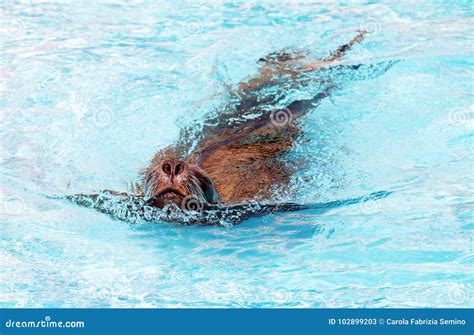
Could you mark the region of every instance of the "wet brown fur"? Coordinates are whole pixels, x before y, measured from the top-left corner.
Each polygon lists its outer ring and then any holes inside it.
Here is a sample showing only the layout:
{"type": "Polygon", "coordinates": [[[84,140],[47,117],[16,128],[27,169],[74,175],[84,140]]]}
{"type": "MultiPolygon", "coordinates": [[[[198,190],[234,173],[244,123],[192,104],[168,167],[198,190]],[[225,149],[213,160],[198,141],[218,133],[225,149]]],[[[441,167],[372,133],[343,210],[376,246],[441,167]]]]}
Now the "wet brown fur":
{"type": "MultiPolygon", "coordinates": [[[[258,102],[252,93],[264,86],[275,82],[283,75],[288,75],[293,81],[303,73],[315,71],[338,61],[342,56],[352,45],[361,41],[364,36],[364,32],[360,32],[354,39],[339,48],[327,58],[321,61],[309,63],[304,63],[304,57],[300,55],[293,56],[288,53],[280,53],[272,54],[260,60],[263,64],[258,76],[240,84],[233,94],[239,101],[232,112],[221,115],[212,123],[216,126],[205,126],[202,130],[199,142],[191,153],[187,154],[188,146],[181,141],[175,145],[164,149],[157,153],[149,166],[144,172],[144,176],[158,166],[165,159],[181,159],[202,168],[214,182],[222,203],[231,204],[243,203],[253,199],[264,200],[270,198],[275,187],[282,187],[288,184],[292,171],[285,162],[283,157],[291,148],[299,133],[298,118],[304,114],[306,110],[310,108],[312,101],[295,102],[288,107],[292,117],[292,121],[282,126],[276,126],[271,121],[270,112],[261,113],[259,117],[247,121],[231,122],[231,117],[241,116],[246,114],[250,108],[258,107],[258,102]]],[[[328,92],[322,92],[320,98],[325,97],[328,92]]]]}

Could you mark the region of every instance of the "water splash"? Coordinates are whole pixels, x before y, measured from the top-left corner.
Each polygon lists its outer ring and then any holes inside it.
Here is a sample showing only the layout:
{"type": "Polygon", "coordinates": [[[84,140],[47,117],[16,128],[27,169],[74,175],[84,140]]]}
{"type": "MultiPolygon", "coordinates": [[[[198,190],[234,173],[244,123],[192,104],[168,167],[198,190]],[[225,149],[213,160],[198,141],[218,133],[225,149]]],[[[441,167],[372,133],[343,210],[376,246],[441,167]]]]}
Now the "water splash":
{"type": "Polygon", "coordinates": [[[168,222],[184,225],[214,225],[230,227],[252,217],[259,216],[273,215],[278,213],[311,210],[313,214],[322,214],[333,209],[360,203],[373,202],[389,196],[392,192],[385,191],[375,192],[365,196],[342,200],[332,201],[324,203],[304,204],[288,203],[266,204],[255,202],[237,205],[217,205],[207,206],[201,211],[195,211],[183,210],[175,204],[170,204],[161,209],[149,206],[143,197],[124,194],[115,194],[107,190],[98,194],[88,195],[68,195],[64,198],[81,206],[95,209],[109,215],[113,218],[131,223],[151,222],[155,223],[168,222]]]}

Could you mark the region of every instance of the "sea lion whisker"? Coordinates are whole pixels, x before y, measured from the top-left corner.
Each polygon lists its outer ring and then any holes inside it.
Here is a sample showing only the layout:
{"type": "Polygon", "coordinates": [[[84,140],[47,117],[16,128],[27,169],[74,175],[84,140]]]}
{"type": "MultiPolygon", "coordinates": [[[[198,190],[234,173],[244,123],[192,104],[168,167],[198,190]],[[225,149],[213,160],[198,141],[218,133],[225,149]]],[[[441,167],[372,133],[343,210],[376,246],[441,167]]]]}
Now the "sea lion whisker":
{"type": "Polygon", "coordinates": [[[188,192],[197,198],[201,200],[203,200],[205,199],[205,195],[201,187],[199,187],[199,185],[198,181],[194,175],[192,175],[189,179],[189,180],[186,186],[188,192]]]}
{"type": "Polygon", "coordinates": [[[144,184],[143,190],[145,199],[149,199],[149,198],[153,197],[154,193],[155,193],[158,186],[158,181],[154,172],[155,171],[151,171],[151,172],[147,174],[144,184]]]}

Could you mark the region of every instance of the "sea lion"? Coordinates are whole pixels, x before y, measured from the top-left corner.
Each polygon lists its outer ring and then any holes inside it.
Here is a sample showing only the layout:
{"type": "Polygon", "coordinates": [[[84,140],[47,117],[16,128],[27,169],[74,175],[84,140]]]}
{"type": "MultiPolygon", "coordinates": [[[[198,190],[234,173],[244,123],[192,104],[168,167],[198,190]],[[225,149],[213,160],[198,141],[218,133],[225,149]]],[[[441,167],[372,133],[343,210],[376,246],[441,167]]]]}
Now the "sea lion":
{"type": "MultiPolygon", "coordinates": [[[[275,189],[287,187],[293,170],[282,158],[291,148],[300,131],[299,119],[317,105],[337,87],[337,81],[333,79],[349,70],[357,73],[365,68],[361,65],[339,65],[339,61],[350,48],[364,39],[365,31],[359,31],[355,37],[322,60],[308,63],[306,54],[300,51],[282,51],[273,53],[259,60],[259,75],[241,84],[230,93],[230,103],[218,115],[208,118],[206,123],[198,133],[193,129],[183,129],[179,142],[158,152],[151,161],[150,165],[142,173],[142,180],[134,195],[109,191],[93,195],[75,195],[68,198],[82,205],[93,207],[103,212],[117,216],[110,208],[120,202],[126,202],[128,210],[138,212],[140,218],[147,220],[147,211],[158,209],[180,208],[186,211],[200,211],[227,208],[227,213],[248,212],[246,204],[257,204],[251,213],[255,214],[278,211],[300,210],[314,207],[296,204],[260,205],[260,203],[270,200],[275,189]],[[317,83],[318,92],[308,99],[292,101],[283,106],[284,95],[267,92],[270,87],[280,86],[280,82],[295,87],[317,83]]],[[[392,64],[384,64],[382,72],[387,70],[392,64]]],[[[376,195],[382,197],[388,193],[376,195]]]]}
{"type": "MultiPolygon", "coordinates": [[[[266,200],[272,196],[271,190],[276,186],[282,186],[288,183],[291,171],[279,158],[290,149],[300,130],[295,120],[303,115],[315,104],[328,95],[331,87],[326,87],[313,98],[303,101],[296,101],[272,113],[255,113],[258,117],[237,119],[250,114],[263,104],[258,95],[259,91],[287,76],[286,81],[300,82],[308,72],[313,72],[338,60],[356,43],[361,42],[365,34],[360,31],[351,41],[340,47],[323,61],[304,64],[304,57],[286,52],[273,53],[258,61],[262,64],[259,76],[239,85],[237,91],[233,93],[231,99],[239,100],[230,113],[222,113],[201,130],[201,139],[191,151],[186,147],[187,143],[181,140],[173,146],[165,149],[156,155],[144,173],[142,193],[153,205],[162,207],[168,203],[173,202],[181,206],[183,198],[192,197],[206,204],[238,204],[257,199],[266,200]],[[279,123],[277,117],[283,118],[279,123]]],[[[273,99],[269,94],[266,99],[273,99]]]]}

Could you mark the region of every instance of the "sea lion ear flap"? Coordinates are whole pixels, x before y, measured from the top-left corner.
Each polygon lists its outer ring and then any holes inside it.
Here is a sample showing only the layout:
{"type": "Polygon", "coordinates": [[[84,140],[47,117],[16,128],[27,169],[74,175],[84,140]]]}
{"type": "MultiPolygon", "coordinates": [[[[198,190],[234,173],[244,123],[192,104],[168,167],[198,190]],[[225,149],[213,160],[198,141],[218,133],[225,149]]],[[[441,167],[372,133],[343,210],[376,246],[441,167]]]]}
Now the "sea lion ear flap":
{"type": "Polygon", "coordinates": [[[212,179],[208,176],[206,172],[200,168],[196,166],[191,166],[192,172],[199,182],[200,186],[203,191],[207,201],[211,204],[216,204],[221,202],[220,198],[218,194],[214,183],[212,179]]]}

